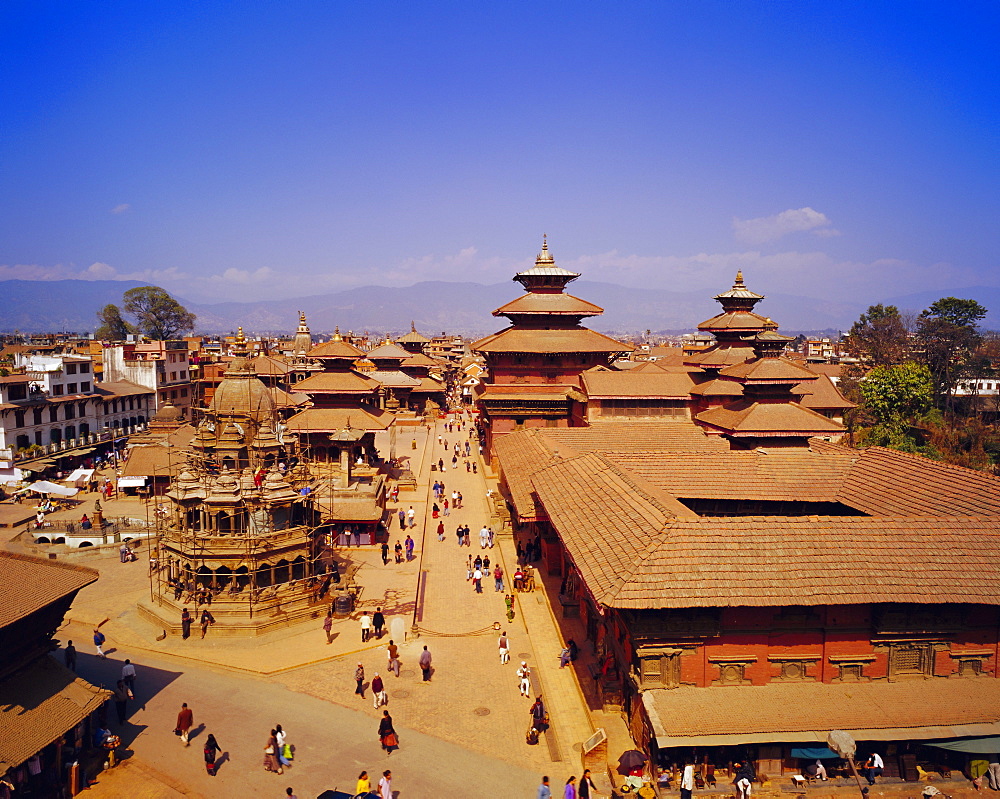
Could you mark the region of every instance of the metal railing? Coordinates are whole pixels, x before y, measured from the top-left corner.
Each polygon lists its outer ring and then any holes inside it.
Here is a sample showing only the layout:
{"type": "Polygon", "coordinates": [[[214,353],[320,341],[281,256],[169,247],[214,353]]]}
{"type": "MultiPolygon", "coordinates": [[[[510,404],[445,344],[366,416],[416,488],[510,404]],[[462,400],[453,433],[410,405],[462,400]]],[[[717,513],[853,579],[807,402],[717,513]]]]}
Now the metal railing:
{"type": "Polygon", "coordinates": [[[145,430],[146,424],[131,426],[124,426],[107,430],[66,439],[44,445],[37,445],[32,449],[21,450],[13,452],[13,459],[15,463],[33,460],[50,455],[67,452],[73,449],[92,445],[113,440],[124,436],[128,436],[145,430]]]}

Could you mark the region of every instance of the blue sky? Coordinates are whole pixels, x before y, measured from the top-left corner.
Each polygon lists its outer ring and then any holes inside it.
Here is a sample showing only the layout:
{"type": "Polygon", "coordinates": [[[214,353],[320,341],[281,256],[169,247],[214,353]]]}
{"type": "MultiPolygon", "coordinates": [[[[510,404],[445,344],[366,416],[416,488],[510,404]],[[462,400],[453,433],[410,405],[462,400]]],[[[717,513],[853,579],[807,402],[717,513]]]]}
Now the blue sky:
{"type": "Polygon", "coordinates": [[[558,262],[594,280],[680,290],[725,289],[740,266],[755,290],[867,301],[931,288],[949,293],[973,285],[999,286],[1000,8],[996,3],[630,2],[197,2],[7,2],[0,8],[0,279],[114,278],[147,280],[195,301],[291,297],[369,284],[407,285],[424,279],[500,282],[531,263],[545,231],[558,262]]]}

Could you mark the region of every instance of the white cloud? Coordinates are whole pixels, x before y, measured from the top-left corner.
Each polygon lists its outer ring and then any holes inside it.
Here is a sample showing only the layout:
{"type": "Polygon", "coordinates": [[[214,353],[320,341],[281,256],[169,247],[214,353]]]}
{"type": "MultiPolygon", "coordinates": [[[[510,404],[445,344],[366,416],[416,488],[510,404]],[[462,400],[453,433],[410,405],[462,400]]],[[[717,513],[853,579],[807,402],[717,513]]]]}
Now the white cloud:
{"type": "Polygon", "coordinates": [[[116,268],[102,262],[94,262],[87,269],[80,273],[80,277],[84,279],[103,280],[110,280],[119,279],[116,268]]]}
{"type": "Polygon", "coordinates": [[[221,273],[210,276],[207,280],[219,283],[225,283],[243,285],[265,283],[277,274],[270,267],[261,267],[253,271],[231,267],[221,273]]]}
{"type": "Polygon", "coordinates": [[[131,205],[127,203],[123,203],[117,205],[110,210],[110,214],[119,215],[123,214],[127,212],[131,209],[131,205]]]}
{"type": "Polygon", "coordinates": [[[789,209],[772,216],[744,220],[734,217],[732,223],[734,234],[737,240],[753,245],[762,244],[777,240],[791,233],[808,231],[817,236],[828,237],[839,235],[839,231],[832,228],[832,223],[826,215],[809,207],[797,209],[789,209]]]}

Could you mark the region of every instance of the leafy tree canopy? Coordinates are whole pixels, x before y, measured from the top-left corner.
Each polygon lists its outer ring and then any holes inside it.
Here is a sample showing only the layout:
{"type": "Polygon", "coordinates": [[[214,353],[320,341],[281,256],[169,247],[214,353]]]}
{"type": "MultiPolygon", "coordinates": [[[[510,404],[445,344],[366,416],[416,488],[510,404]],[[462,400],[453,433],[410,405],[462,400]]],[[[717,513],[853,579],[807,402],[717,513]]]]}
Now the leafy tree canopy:
{"type": "Polygon", "coordinates": [[[864,434],[865,444],[886,446],[907,451],[914,451],[916,443],[907,432],[911,420],[925,413],[930,409],[933,395],[931,374],[926,365],[908,362],[901,364],[876,367],[869,372],[857,387],[865,410],[875,423],[864,434]]]}
{"type": "Polygon", "coordinates": [[[878,304],[869,307],[852,326],[847,342],[848,351],[863,362],[877,366],[901,363],[906,356],[909,344],[907,327],[897,307],[878,304]]]}
{"type": "Polygon", "coordinates": [[[126,311],[136,317],[138,330],[154,340],[166,340],[193,328],[196,316],[188,311],[162,288],[151,286],[130,289],[123,294],[123,304],[126,311]]]}
{"type": "Polygon", "coordinates": [[[937,301],[920,314],[917,323],[917,338],[923,353],[922,360],[929,367],[933,380],[935,398],[948,398],[958,381],[967,373],[973,355],[983,340],[977,324],[987,313],[987,309],[974,300],[947,297],[937,301]]]}
{"type": "Polygon", "coordinates": [[[95,332],[95,338],[110,341],[122,341],[130,334],[135,334],[136,327],[124,319],[121,314],[121,310],[115,304],[109,304],[96,314],[100,325],[95,332]]]}

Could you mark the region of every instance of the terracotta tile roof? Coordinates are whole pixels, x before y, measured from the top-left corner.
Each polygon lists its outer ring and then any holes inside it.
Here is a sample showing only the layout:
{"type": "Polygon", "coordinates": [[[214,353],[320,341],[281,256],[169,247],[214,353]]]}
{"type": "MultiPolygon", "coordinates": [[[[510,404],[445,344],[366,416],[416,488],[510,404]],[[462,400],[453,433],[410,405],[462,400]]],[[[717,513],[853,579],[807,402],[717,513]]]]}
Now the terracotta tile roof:
{"type": "Polygon", "coordinates": [[[653,366],[679,366],[683,365],[685,358],[683,348],[679,347],[651,347],[649,355],[656,360],[645,362],[653,366]]]}
{"type": "Polygon", "coordinates": [[[93,389],[96,394],[115,397],[126,396],[132,396],[146,394],[155,394],[154,390],[134,383],[126,380],[121,381],[105,382],[95,383],[93,389]]]}
{"type": "Polygon", "coordinates": [[[276,376],[285,376],[293,369],[285,359],[272,356],[261,355],[250,360],[250,367],[257,375],[276,376]]]}
{"type": "Polygon", "coordinates": [[[728,367],[720,371],[720,376],[750,381],[784,381],[791,380],[812,381],[816,379],[816,375],[803,367],[785,358],[756,358],[751,361],[728,367]]]}
{"type": "Polygon", "coordinates": [[[742,311],[736,311],[717,315],[697,325],[699,330],[738,330],[755,331],[762,330],[769,321],[767,318],[752,312],[742,311]]]}
{"type": "Polygon", "coordinates": [[[715,379],[698,384],[691,389],[691,395],[702,396],[742,396],[743,392],[743,388],[741,384],[733,380],[715,379]]]}
{"type": "Polygon", "coordinates": [[[410,328],[412,330],[400,336],[396,339],[397,342],[410,343],[416,343],[423,344],[428,343],[432,340],[424,336],[415,330],[415,328],[410,328]]]}
{"type": "Polygon", "coordinates": [[[726,407],[712,408],[695,415],[697,421],[724,431],[731,435],[764,436],[771,434],[780,436],[795,435],[811,436],[826,433],[844,433],[844,426],[796,403],[760,403],[744,399],[726,407]]]}
{"type": "Polygon", "coordinates": [[[401,361],[410,358],[413,354],[392,342],[387,342],[367,352],[365,356],[370,360],[397,360],[401,361]]]}
{"type": "Polygon", "coordinates": [[[720,346],[694,354],[684,359],[684,363],[705,368],[712,368],[719,369],[740,364],[755,357],[754,350],[750,347],[724,347],[720,346]]]}
{"type": "Polygon", "coordinates": [[[335,432],[350,426],[356,430],[386,430],[393,422],[395,418],[392,414],[375,409],[365,410],[354,408],[308,408],[289,418],[288,425],[290,432],[305,433],[335,432]]]}
{"type": "Polygon", "coordinates": [[[855,453],[856,457],[852,469],[839,489],[838,500],[872,515],[922,515],[945,516],[1000,515],[1000,478],[986,473],[936,462],[925,457],[882,448],[869,448],[855,453]]]}
{"type": "Polygon", "coordinates": [[[593,453],[559,461],[534,472],[531,482],[549,518],[582,576],[587,587],[599,603],[617,606],[616,596],[627,580],[634,579],[634,572],[644,570],[642,563],[651,550],[651,544],[663,538],[663,530],[676,514],[692,515],[689,510],[670,496],[598,455],[593,453]]]}
{"type": "Polygon", "coordinates": [[[546,428],[539,433],[559,446],[567,445],[581,452],[618,452],[637,451],[714,452],[730,450],[729,444],[718,436],[708,436],[701,427],[686,419],[672,419],[660,421],[649,421],[617,419],[597,419],[588,427],[546,428]]]}
{"type": "Polygon", "coordinates": [[[483,352],[565,353],[599,352],[597,353],[629,352],[635,349],[633,345],[619,341],[586,328],[576,327],[561,329],[535,330],[511,327],[492,335],[484,337],[470,345],[472,350],[483,352]]]}
{"type": "Polygon", "coordinates": [[[582,376],[587,395],[594,398],[635,398],[640,397],[688,399],[695,382],[688,372],[672,373],[661,370],[639,372],[632,370],[627,372],[615,371],[586,371],[582,376]]]}
{"type": "Polygon", "coordinates": [[[99,575],[96,570],[59,561],[53,561],[0,550],[0,627],[4,627],[96,581],[99,575]]]}
{"type": "Polygon", "coordinates": [[[507,385],[481,384],[478,398],[482,401],[496,400],[549,401],[563,401],[569,398],[578,401],[585,401],[585,397],[579,392],[575,386],[563,384],[511,384],[507,385]]]}
{"type": "Polygon", "coordinates": [[[401,363],[401,367],[433,367],[441,365],[441,361],[430,357],[422,353],[415,353],[401,363]]]}
{"type": "Polygon", "coordinates": [[[335,359],[350,359],[352,360],[364,357],[365,353],[361,350],[348,342],[341,339],[337,340],[335,339],[320,344],[312,348],[306,355],[306,357],[320,359],[326,358],[335,359]]]}
{"type": "MultiPolygon", "coordinates": [[[[494,452],[499,460],[502,477],[501,484],[506,487],[506,493],[520,519],[545,519],[545,512],[535,496],[531,481],[531,477],[534,472],[556,461],[557,457],[554,451],[540,435],[538,429],[528,429],[496,437],[493,444],[494,452]]],[[[573,451],[563,446],[562,454],[573,451]]]]}
{"type": "Polygon", "coordinates": [[[807,363],[803,364],[809,371],[832,378],[841,376],[843,371],[843,364],[813,363],[807,363]]]}
{"type": "Polygon", "coordinates": [[[318,372],[295,384],[294,391],[307,394],[318,393],[370,394],[379,388],[379,383],[368,376],[352,371],[334,371],[332,372],[318,372]]]}
{"type": "Polygon", "coordinates": [[[187,455],[191,454],[184,448],[175,446],[167,447],[160,443],[135,446],[131,448],[121,473],[122,477],[155,477],[177,476],[187,465],[187,455]]]}
{"type": "Polygon", "coordinates": [[[445,387],[443,383],[430,377],[421,377],[419,386],[412,389],[413,392],[438,393],[445,391],[445,387]]]}
{"type": "Polygon", "coordinates": [[[708,736],[728,736],[727,744],[763,742],[760,734],[769,734],[774,742],[824,742],[830,729],[848,730],[859,740],[921,739],[990,734],[989,730],[972,731],[967,725],[995,725],[1000,719],[1000,680],[987,680],[935,678],[915,681],[854,683],[774,682],[760,686],[746,686],[737,691],[727,691],[720,701],[719,689],[688,687],[648,690],[642,695],[660,746],[683,746],[678,739],[699,738],[699,745],[713,745],[708,736]],[[948,727],[966,728],[952,732],[948,727]]]}
{"type": "Polygon", "coordinates": [[[309,397],[305,393],[290,392],[278,387],[268,387],[268,391],[276,408],[298,407],[305,404],[309,401],[309,397]]]}
{"type": "Polygon", "coordinates": [[[806,450],[783,450],[766,453],[755,451],[734,451],[694,454],[671,454],[662,452],[607,452],[606,457],[677,497],[695,499],[774,500],[824,502],[836,502],[842,484],[853,467],[853,457],[841,454],[823,454],[806,450]]]}
{"type": "Polygon", "coordinates": [[[0,682],[0,707],[4,708],[0,716],[0,772],[19,765],[73,728],[103,704],[112,695],[110,691],[97,688],[78,677],[47,654],[0,682]]]}
{"type": "Polygon", "coordinates": [[[566,293],[549,293],[529,292],[498,308],[492,312],[494,316],[509,314],[540,314],[567,315],[580,317],[602,314],[604,309],[596,305],[566,293]]]}
{"type": "Polygon", "coordinates": [[[420,378],[410,376],[399,370],[376,370],[368,373],[369,377],[377,381],[381,384],[390,386],[416,388],[420,386],[421,382],[420,378]]]}
{"type": "Polygon", "coordinates": [[[639,609],[845,604],[887,602],[1000,604],[1000,571],[994,566],[1000,556],[1000,517],[722,517],[695,519],[667,519],[659,525],[649,502],[634,489],[626,500],[618,482],[597,471],[589,477],[565,464],[555,464],[534,475],[534,488],[567,550],[597,601],[612,607],[639,609]],[[646,504],[646,513],[624,513],[628,504],[646,504]],[[631,529],[631,542],[622,541],[623,529],[631,529]]]}
{"type": "Polygon", "coordinates": [[[827,375],[821,375],[818,379],[807,384],[800,384],[799,388],[808,390],[808,393],[803,395],[800,404],[804,407],[814,410],[827,409],[844,410],[857,407],[856,404],[846,399],[827,375]]]}

